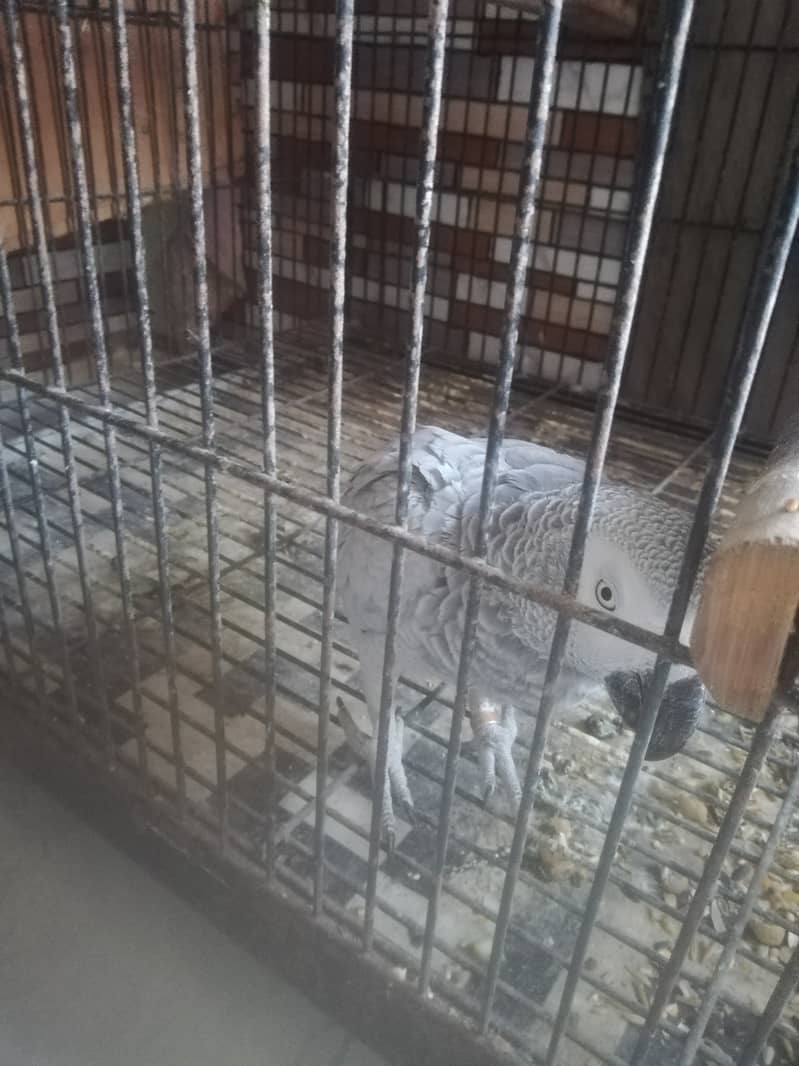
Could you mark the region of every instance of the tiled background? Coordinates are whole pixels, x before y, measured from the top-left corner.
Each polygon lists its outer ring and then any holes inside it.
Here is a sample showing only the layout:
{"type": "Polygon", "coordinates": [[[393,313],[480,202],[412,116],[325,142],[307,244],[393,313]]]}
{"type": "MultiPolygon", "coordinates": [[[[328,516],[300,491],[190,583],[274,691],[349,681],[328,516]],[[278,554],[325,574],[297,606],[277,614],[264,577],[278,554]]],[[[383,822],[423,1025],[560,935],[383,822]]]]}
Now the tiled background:
{"type": "MultiPolygon", "coordinates": [[[[536,246],[521,334],[520,373],[595,387],[605,352],[629,209],[643,76],[635,46],[581,40],[578,45],[566,39],[557,69],[556,96],[535,232],[536,246]]],[[[496,5],[457,1],[448,23],[448,55],[440,131],[437,195],[434,204],[426,333],[428,347],[483,366],[496,363],[533,70],[535,20],[496,5]]],[[[356,18],[349,230],[349,314],[379,334],[396,337],[403,320],[414,245],[415,190],[426,44],[426,3],[361,4],[356,18]]],[[[274,8],[272,78],[275,172],[275,261],[277,309],[290,316],[311,317],[327,312],[329,232],[327,197],[333,128],[334,17],[331,4],[281,2],[274,8]]],[[[244,94],[250,108],[254,101],[251,36],[243,34],[244,94]]],[[[248,265],[254,282],[254,234],[250,234],[248,265]]]]}

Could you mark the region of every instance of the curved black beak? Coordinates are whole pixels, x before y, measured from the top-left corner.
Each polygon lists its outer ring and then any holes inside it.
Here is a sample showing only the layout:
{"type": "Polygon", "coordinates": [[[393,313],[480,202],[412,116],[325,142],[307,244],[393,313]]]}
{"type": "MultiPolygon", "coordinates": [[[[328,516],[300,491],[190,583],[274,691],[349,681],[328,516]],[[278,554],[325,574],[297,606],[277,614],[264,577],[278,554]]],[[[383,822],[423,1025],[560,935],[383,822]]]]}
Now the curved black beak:
{"type": "MultiPolygon", "coordinates": [[[[695,674],[673,682],[667,686],[658,711],[652,736],[645,757],[649,762],[667,758],[681,751],[699,723],[705,700],[705,688],[695,674]]],[[[609,695],[624,724],[633,731],[637,729],[644,700],[653,674],[652,670],[638,671],[617,671],[605,677],[605,684],[609,695]]]]}

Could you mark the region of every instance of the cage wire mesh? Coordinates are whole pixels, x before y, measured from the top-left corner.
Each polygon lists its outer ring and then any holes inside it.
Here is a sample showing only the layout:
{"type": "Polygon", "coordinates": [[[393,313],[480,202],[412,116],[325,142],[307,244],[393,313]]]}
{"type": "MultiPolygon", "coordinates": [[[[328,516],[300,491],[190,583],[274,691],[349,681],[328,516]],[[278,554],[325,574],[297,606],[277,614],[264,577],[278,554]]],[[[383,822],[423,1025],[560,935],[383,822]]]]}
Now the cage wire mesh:
{"type": "Polygon", "coordinates": [[[2,330],[0,621],[8,730],[22,721],[99,768],[122,794],[159,812],[173,839],[218,856],[267,896],[278,891],[390,990],[440,1027],[430,1060],[449,1061],[443,1034],[461,1034],[480,1062],[793,1064],[799,1056],[799,836],[795,718],[775,704],[757,728],[712,705],[684,751],[666,762],[643,764],[671,664],[689,662],[681,629],[708,530],[722,531],[797,401],[796,219],[799,12],[788,2],[655,4],[583,0],[501,6],[462,0],[250,4],[233,0],[107,0],[3,3],[0,183],[2,330]],[[558,612],[548,670],[519,715],[516,749],[524,774],[519,814],[501,799],[484,806],[475,743],[463,729],[480,596],[496,586],[558,612]],[[575,600],[588,530],[604,474],[685,510],[694,520],[665,632],[649,634],[575,600]],[[388,523],[341,503],[344,484],[363,461],[418,422],[489,438],[474,552],[466,556],[408,530],[409,449],[401,450],[395,516],[388,523]],[[486,538],[503,436],[540,441],[588,460],[564,586],[552,588],[521,580],[486,562],[486,538]],[[346,741],[339,700],[365,721],[360,671],[336,597],[338,541],[350,525],[393,547],[374,775],[346,741]],[[464,571],[469,580],[459,681],[451,690],[393,670],[404,559],[411,552],[464,571]],[[553,696],[574,619],[623,635],[653,653],[654,673],[634,740],[620,736],[610,705],[590,696],[565,720],[553,696]],[[403,708],[406,768],[417,811],[414,823],[399,816],[391,852],[380,834],[393,702],[403,708]]]}

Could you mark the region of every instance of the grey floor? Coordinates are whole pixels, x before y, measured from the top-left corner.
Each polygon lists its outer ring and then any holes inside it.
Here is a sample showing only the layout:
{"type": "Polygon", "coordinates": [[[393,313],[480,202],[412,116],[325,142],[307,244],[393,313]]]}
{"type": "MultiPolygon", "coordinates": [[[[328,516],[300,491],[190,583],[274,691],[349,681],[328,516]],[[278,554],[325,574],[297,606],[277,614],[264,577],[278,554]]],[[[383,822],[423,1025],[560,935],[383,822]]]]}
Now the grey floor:
{"type": "Polygon", "coordinates": [[[0,1066],[257,1066],[381,1066],[381,1060],[276,975],[209,924],[204,918],[24,776],[0,762],[0,1066]]]}

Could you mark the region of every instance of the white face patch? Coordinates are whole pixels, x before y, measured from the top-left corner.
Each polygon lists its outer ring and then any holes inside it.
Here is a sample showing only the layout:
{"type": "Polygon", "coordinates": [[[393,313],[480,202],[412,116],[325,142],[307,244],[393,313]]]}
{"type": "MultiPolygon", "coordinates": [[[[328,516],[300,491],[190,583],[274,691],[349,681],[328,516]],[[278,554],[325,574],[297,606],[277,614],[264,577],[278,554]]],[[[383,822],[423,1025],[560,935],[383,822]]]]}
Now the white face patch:
{"type": "MultiPolygon", "coordinates": [[[[598,535],[592,535],[588,540],[578,593],[580,602],[601,612],[614,620],[623,620],[659,634],[665,624],[667,611],[661,589],[653,587],[628,555],[616,544],[598,535]]],[[[646,668],[654,661],[652,654],[613,635],[588,625],[577,623],[573,626],[569,649],[573,664],[592,677],[599,679],[616,670],[630,670],[646,668]]]]}

